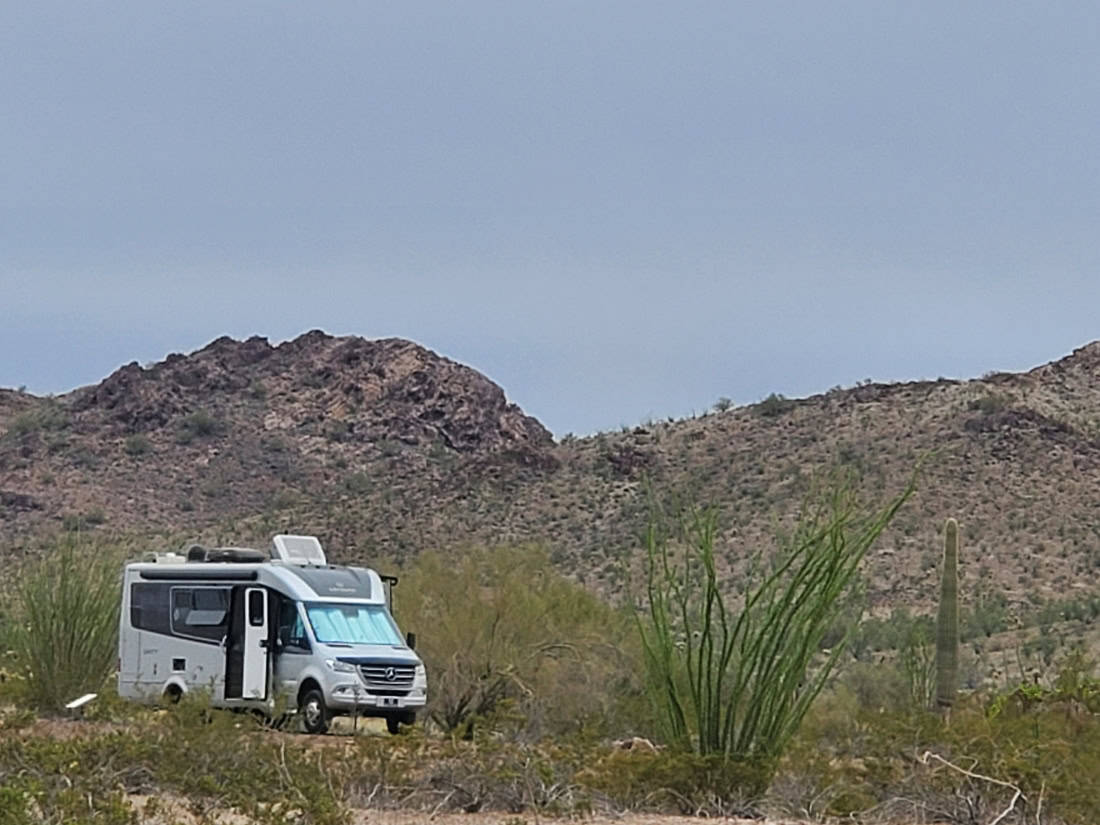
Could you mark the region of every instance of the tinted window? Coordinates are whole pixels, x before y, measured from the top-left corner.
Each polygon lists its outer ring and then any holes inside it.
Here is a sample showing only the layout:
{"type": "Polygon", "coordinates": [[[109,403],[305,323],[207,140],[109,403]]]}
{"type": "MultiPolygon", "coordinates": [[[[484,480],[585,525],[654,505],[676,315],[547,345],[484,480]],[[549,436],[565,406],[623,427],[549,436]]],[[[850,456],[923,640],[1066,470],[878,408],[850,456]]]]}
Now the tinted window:
{"type": "Polygon", "coordinates": [[[285,652],[310,652],[310,645],[306,633],[304,624],[299,613],[297,603],[284,599],[280,603],[278,637],[285,652]]]}
{"type": "Polygon", "coordinates": [[[265,622],[265,605],[264,592],[260,590],[250,590],[248,604],[249,612],[249,623],[253,626],[262,626],[265,622]]]}
{"type": "Polygon", "coordinates": [[[160,583],[133,583],[131,587],[131,598],[130,617],[131,625],[136,628],[166,634],[171,634],[169,615],[169,585],[160,583]]]}
{"type": "Polygon", "coordinates": [[[171,604],[171,624],[174,635],[219,641],[226,635],[228,623],[229,597],[230,589],[222,587],[177,587],[172,587],[171,604]]]}

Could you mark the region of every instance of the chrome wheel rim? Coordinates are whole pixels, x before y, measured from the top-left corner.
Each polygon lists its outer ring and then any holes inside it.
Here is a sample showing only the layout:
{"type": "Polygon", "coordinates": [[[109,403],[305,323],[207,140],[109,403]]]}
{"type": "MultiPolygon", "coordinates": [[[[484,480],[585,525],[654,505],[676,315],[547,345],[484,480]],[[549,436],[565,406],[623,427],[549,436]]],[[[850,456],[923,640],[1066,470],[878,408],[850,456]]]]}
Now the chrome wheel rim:
{"type": "Polygon", "coordinates": [[[306,721],[309,726],[314,727],[318,725],[322,718],[322,712],[320,703],[317,699],[312,699],[305,704],[304,709],[304,713],[306,721]]]}

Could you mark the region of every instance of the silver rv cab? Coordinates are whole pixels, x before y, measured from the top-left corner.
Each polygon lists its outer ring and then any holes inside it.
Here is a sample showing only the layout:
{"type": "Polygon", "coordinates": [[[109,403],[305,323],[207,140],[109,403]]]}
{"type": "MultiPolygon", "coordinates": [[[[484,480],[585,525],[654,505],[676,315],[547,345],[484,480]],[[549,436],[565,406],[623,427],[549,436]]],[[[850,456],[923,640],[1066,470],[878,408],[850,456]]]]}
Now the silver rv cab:
{"type": "Polygon", "coordinates": [[[351,714],[384,718],[391,733],[412,722],[427,700],[426,670],[413,649],[412,634],[403,638],[389,610],[389,589],[396,580],[366,568],[328,565],[318,539],[310,536],[276,535],[270,555],[253,549],[191,547],[186,555],[166,554],[125,566],[119,638],[119,694],[126,698],[148,702],[177,698],[192,690],[207,690],[214,706],[254,709],[269,715],[296,708],[307,732],[326,732],[332,715],[351,714]]]}

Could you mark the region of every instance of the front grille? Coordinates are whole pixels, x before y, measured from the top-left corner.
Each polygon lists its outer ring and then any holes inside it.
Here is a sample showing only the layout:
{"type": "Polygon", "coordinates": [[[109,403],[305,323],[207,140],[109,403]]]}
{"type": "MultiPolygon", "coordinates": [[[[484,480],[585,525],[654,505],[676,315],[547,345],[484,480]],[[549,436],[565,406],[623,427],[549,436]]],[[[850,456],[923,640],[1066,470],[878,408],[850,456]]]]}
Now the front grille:
{"type": "Polygon", "coordinates": [[[415,671],[415,666],[376,664],[360,664],[359,668],[360,674],[368,687],[390,690],[412,687],[415,671]]]}

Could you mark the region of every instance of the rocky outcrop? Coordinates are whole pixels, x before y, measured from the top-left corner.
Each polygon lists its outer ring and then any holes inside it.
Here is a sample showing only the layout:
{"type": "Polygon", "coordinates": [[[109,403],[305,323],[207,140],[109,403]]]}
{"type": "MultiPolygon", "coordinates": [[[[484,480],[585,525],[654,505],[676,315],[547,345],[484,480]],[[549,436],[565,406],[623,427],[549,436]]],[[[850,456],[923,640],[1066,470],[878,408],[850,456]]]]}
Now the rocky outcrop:
{"type": "Polygon", "coordinates": [[[372,341],[356,337],[333,337],[315,330],[273,348],[265,338],[254,337],[242,342],[223,336],[189,356],[174,354],[147,368],[128,363],[98,385],[75,391],[71,404],[87,426],[101,424],[117,435],[147,432],[170,426],[176,420],[199,409],[220,414],[232,424],[233,410],[243,414],[251,402],[268,398],[278,420],[277,428],[285,430],[313,426],[340,432],[342,440],[375,443],[391,439],[410,445],[438,443],[463,453],[550,448],[552,435],[537,421],[506,400],[503,390],[482,374],[409,341],[394,339],[372,341]]]}

